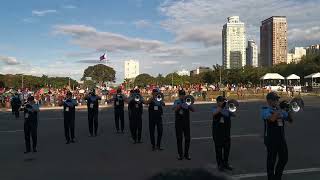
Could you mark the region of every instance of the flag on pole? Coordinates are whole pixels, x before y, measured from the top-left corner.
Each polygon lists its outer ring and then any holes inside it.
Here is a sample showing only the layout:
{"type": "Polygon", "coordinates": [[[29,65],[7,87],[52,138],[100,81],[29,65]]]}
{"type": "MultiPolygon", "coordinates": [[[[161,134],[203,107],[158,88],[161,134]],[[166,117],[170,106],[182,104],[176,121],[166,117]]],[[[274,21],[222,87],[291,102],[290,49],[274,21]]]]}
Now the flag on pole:
{"type": "Polygon", "coordinates": [[[108,60],[107,56],[107,52],[106,52],[101,56],[100,57],[100,61],[107,60],[108,60]]]}

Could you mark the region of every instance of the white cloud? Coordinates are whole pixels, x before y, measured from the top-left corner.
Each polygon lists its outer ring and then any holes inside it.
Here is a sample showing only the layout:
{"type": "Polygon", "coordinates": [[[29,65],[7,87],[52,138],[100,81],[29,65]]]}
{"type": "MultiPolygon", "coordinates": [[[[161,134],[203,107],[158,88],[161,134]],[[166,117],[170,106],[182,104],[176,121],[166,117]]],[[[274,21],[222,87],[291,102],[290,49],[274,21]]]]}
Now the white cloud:
{"type": "Polygon", "coordinates": [[[274,15],[283,15],[288,17],[289,31],[296,29],[308,29],[314,26],[319,26],[319,17],[320,19],[319,6],[320,0],[307,1],[287,0],[266,0],[262,1],[252,0],[241,1],[227,0],[187,0],[181,1],[171,0],[167,0],[160,6],[160,12],[167,16],[167,19],[161,23],[163,27],[176,35],[176,40],[180,42],[191,42],[202,43],[207,46],[213,46],[219,44],[221,41],[221,33],[222,27],[226,22],[226,17],[234,15],[239,15],[241,20],[246,24],[247,30],[247,34],[256,38],[257,40],[259,37],[259,27],[262,20],[274,15]]]}
{"type": "Polygon", "coordinates": [[[72,37],[71,43],[72,43],[81,47],[90,49],[94,49],[97,51],[103,51],[108,50],[109,52],[130,51],[132,52],[139,51],[150,53],[179,54],[183,54],[184,50],[175,46],[156,40],[149,40],[138,38],[133,38],[118,34],[108,32],[104,32],[98,31],[93,27],[84,25],[58,25],[54,27],[55,31],[53,31],[57,34],[71,35],[72,37]]]}
{"type": "Polygon", "coordinates": [[[7,65],[16,65],[20,64],[20,61],[19,63],[15,57],[11,57],[3,56],[0,55],[0,62],[3,62],[7,65]]]}
{"type": "Polygon", "coordinates": [[[34,10],[32,11],[32,15],[37,16],[44,16],[48,14],[51,14],[59,12],[57,10],[49,9],[47,10],[34,10]]]}
{"type": "Polygon", "coordinates": [[[151,26],[151,23],[147,20],[137,20],[139,21],[134,21],[133,24],[138,28],[146,28],[151,26]]]}
{"type": "Polygon", "coordinates": [[[296,41],[303,40],[319,40],[320,38],[320,26],[316,26],[305,29],[295,28],[290,30],[289,33],[289,39],[294,40],[298,40],[296,41]]]}
{"type": "Polygon", "coordinates": [[[154,61],[153,64],[167,65],[170,65],[177,64],[180,62],[176,61],[154,61]]]}
{"type": "Polygon", "coordinates": [[[61,8],[68,9],[75,9],[78,8],[74,5],[65,5],[61,8]]]}

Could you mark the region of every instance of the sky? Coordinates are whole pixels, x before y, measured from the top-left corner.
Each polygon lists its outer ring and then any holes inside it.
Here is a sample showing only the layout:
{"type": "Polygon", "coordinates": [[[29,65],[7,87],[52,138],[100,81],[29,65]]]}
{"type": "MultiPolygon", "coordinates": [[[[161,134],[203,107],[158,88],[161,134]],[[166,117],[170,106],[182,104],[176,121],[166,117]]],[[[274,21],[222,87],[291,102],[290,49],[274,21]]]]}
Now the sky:
{"type": "Polygon", "coordinates": [[[112,67],[117,71],[116,78],[118,82],[123,80],[124,74],[124,60],[135,59],[140,61],[140,73],[148,73],[153,75],[164,74],[183,69],[191,70],[199,66],[210,66],[222,63],[221,31],[229,16],[240,15],[240,20],[245,23],[247,39],[253,39],[259,44],[259,28],[262,20],[272,16],[287,16],[288,26],[288,48],[304,46],[320,43],[320,16],[319,9],[320,0],[184,0],[52,0],[48,1],[36,0],[23,1],[19,0],[0,0],[0,74],[19,73],[41,76],[43,74],[51,76],[69,76],[78,80],[82,77],[85,68],[98,63],[99,57],[107,50],[110,61],[107,65],[112,67]]]}

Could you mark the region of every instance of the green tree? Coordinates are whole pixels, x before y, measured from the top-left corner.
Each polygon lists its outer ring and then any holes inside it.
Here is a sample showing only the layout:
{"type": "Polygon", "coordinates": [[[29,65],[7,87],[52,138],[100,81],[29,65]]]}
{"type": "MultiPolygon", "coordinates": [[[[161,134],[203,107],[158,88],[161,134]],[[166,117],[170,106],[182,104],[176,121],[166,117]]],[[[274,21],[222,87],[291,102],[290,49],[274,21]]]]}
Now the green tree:
{"type": "Polygon", "coordinates": [[[144,87],[151,84],[155,84],[155,78],[148,74],[144,74],[146,73],[142,74],[141,74],[136,77],[134,81],[134,83],[135,85],[140,87],[144,87]]]}
{"type": "Polygon", "coordinates": [[[101,64],[97,64],[99,65],[90,66],[84,70],[84,73],[82,78],[80,79],[84,81],[86,78],[87,77],[91,77],[93,81],[98,82],[96,83],[110,82],[114,82],[115,80],[115,70],[112,68],[108,66],[101,64]]]}

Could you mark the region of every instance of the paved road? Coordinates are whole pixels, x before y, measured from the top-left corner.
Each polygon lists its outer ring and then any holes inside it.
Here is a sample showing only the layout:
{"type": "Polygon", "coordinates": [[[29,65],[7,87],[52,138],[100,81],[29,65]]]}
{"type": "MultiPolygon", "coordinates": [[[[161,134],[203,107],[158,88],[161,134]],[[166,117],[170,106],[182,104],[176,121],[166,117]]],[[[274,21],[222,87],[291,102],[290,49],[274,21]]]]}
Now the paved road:
{"type": "MultiPolygon", "coordinates": [[[[100,111],[99,118],[100,123],[99,136],[95,138],[88,137],[87,116],[87,111],[78,111],[76,115],[76,128],[77,144],[64,145],[63,125],[62,112],[57,110],[40,112],[39,129],[39,152],[35,154],[24,155],[23,121],[14,119],[10,113],[0,113],[0,180],[27,180],[31,179],[38,180],[60,180],[69,179],[86,180],[90,179],[95,180],[120,180],[124,179],[141,180],[146,179],[156,173],[175,168],[204,168],[213,173],[217,173],[213,144],[211,137],[211,117],[210,110],[213,104],[195,105],[197,111],[190,116],[192,121],[191,132],[192,139],[191,146],[192,161],[176,161],[176,144],[174,128],[174,115],[169,107],[165,107],[163,146],[166,150],[159,152],[152,152],[149,138],[147,112],[146,110],[143,117],[143,144],[134,145],[129,137],[127,112],[125,117],[126,123],[126,134],[116,134],[114,129],[113,113],[112,109],[104,109],[100,111]]],[[[303,179],[310,180],[320,179],[320,133],[319,129],[320,125],[319,119],[320,115],[320,98],[305,97],[306,106],[304,111],[295,115],[295,123],[288,126],[286,132],[289,149],[289,161],[286,168],[288,174],[283,178],[289,180],[299,180],[303,179]]],[[[232,145],[230,161],[235,168],[234,172],[225,174],[234,179],[265,180],[265,148],[261,137],[263,128],[262,121],[259,117],[259,109],[265,102],[243,102],[232,125],[232,145]]]]}

